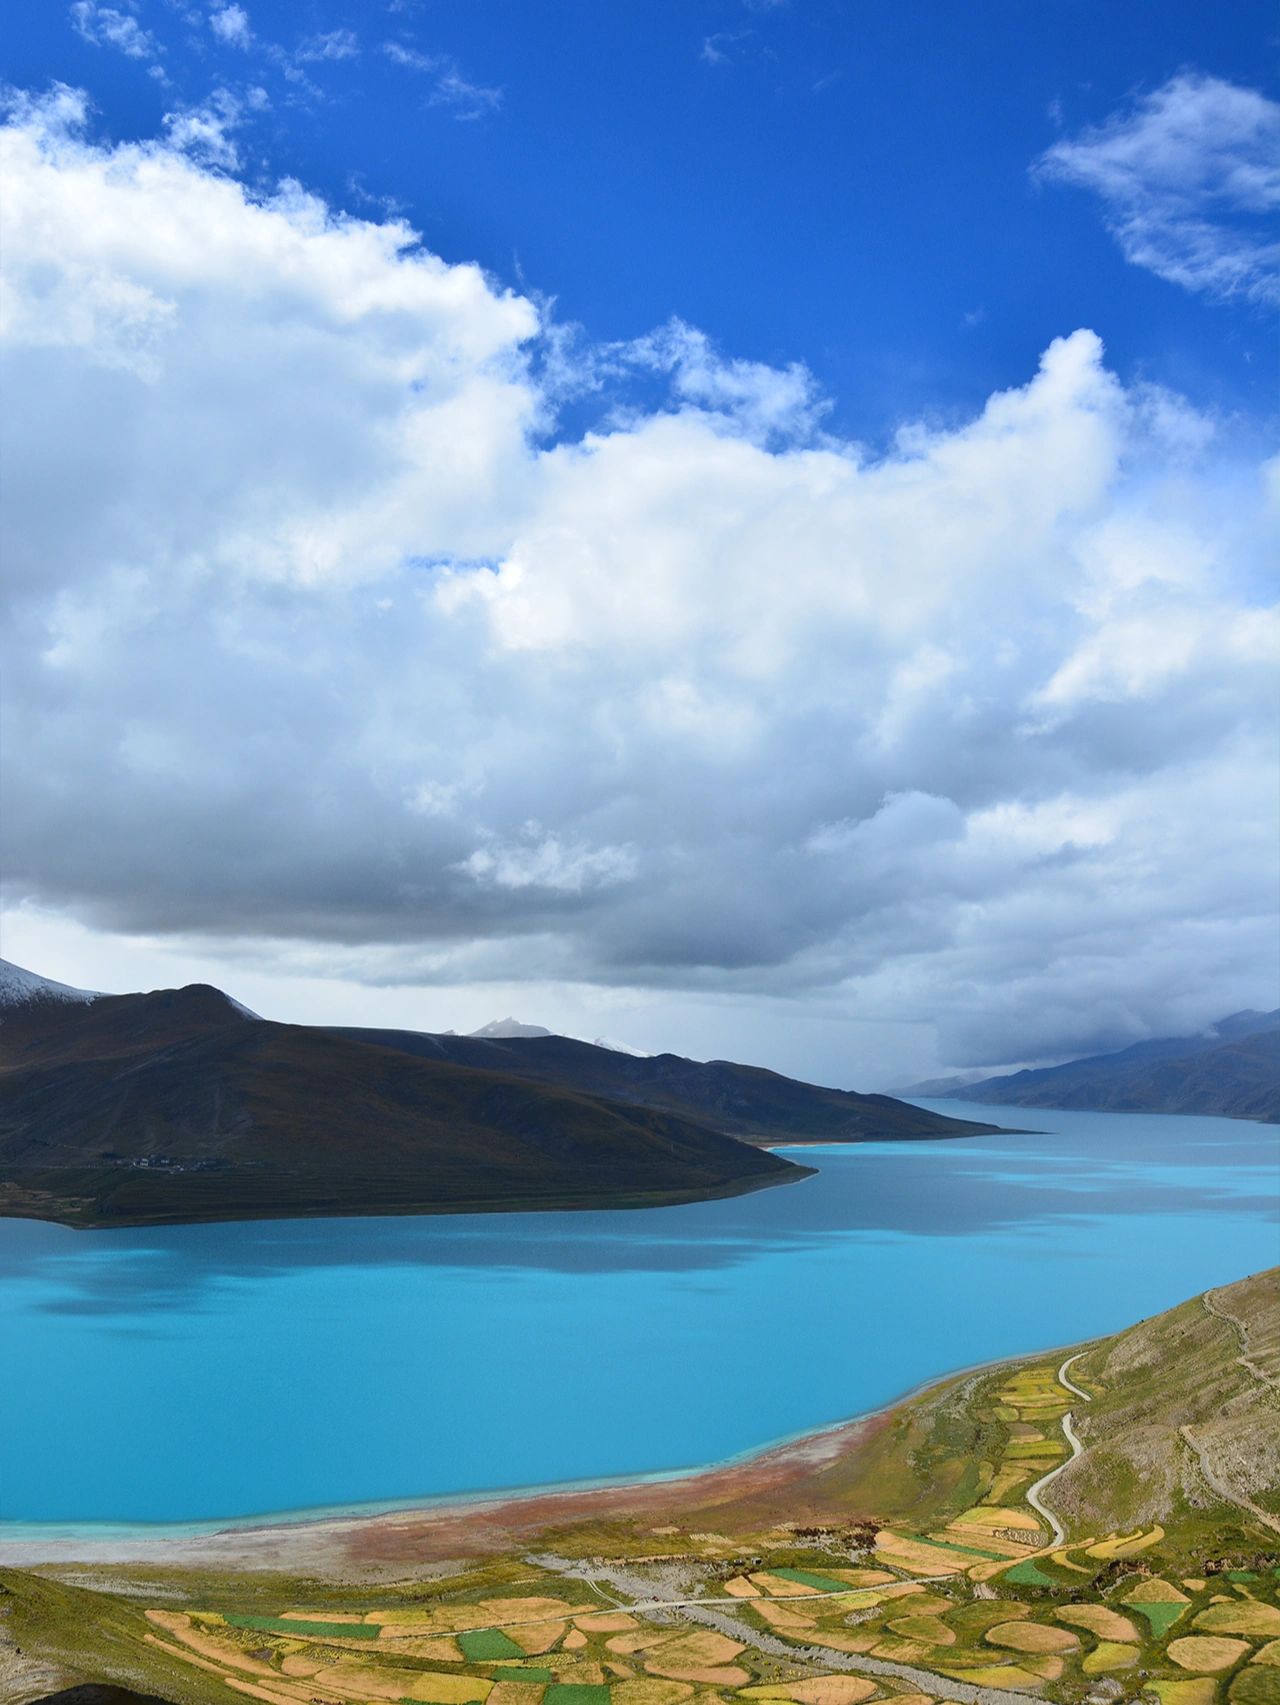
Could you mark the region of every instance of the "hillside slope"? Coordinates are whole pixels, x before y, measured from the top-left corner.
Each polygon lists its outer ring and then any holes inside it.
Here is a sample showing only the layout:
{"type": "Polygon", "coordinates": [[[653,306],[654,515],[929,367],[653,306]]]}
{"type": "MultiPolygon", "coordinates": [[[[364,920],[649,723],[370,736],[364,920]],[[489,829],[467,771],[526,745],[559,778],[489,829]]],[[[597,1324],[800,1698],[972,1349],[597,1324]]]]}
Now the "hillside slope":
{"type": "Polygon", "coordinates": [[[477,1069],[499,1071],[546,1085],[604,1097],[617,1102],[670,1112],[751,1142],[784,1143],[931,1139],[990,1133],[992,1125],[948,1118],[885,1095],[857,1093],[807,1084],[761,1068],[724,1061],[699,1062],[669,1053],[646,1057],[558,1036],[483,1038],[389,1030],[341,1028],[334,1035],[477,1069]]]}
{"type": "Polygon", "coordinates": [[[1117,1052],[958,1085],[946,1091],[953,1099],[986,1104],[1052,1107],[1081,1110],[1162,1112],[1221,1115],[1280,1122],[1280,1012],[1262,1013],[1238,1013],[1216,1025],[1214,1037],[1157,1038],[1117,1052]]]}
{"type": "Polygon", "coordinates": [[[552,1088],[509,1075],[429,1060],[308,1028],[259,1020],[214,988],[196,985],[184,989],[77,1001],[30,994],[5,1006],[0,1028],[0,1212],[52,1218],[79,1225],[316,1214],[639,1205],[700,1199],[803,1177],[806,1170],[688,1119],[552,1088]]]}

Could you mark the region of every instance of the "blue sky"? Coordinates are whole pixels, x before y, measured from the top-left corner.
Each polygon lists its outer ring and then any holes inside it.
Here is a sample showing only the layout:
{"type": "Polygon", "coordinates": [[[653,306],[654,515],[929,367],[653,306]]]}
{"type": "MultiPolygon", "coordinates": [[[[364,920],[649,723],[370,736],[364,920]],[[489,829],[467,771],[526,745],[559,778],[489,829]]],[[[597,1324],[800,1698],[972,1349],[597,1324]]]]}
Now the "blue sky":
{"type": "Polygon", "coordinates": [[[806,362],[834,402],[833,425],[873,441],[919,411],[968,412],[994,389],[1016,383],[1052,337],[1081,324],[1097,329],[1119,374],[1151,377],[1221,407],[1271,411],[1274,375],[1267,321],[1254,305],[1207,305],[1123,258],[1087,192],[1034,180],[1032,163],[1063,134],[1081,131],[1189,67],[1247,87],[1265,87],[1273,65],[1274,22],[1263,4],[1072,0],[866,5],[820,1],[567,0],[554,6],[481,0],[410,0],[394,5],[257,4],[245,9],[251,37],[219,40],[200,5],[151,0],[135,16],[160,51],[131,57],[59,5],[21,5],[11,25],[4,74],[23,88],[58,79],[87,88],[110,135],[153,136],[174,104],[198,105],[214,89],[265,89],[271,105],[243,126],[243,173],[262,184],[287,174],[360,214],[394,203],[445,259],[478,261],[503,281],[548,296],[594,340],[635,338],[674,315],[697,325],[735,355],[774,364],[806,362]],[[388,44],[431,64],[394,63],[388,44]]]}
{"type": "Polygon", "coordinates": [[[272,1017],[468,1029],[505,1011],[573,1033],[759,1062],[852,1087],[1064,1058],[1275,1004],[1277,520],[1273,319],[1280,300],[1280,105],[1268,83],[1274,24],[1262,6],[1068,2],[856,6],[809,0],[535,5],[407,0],[340,9],[245,0],[30,0],[10,10],[0,144],[5,602],[1,604],[4,954],[74,985],[115,989],[208,979],[272,1017]]]}

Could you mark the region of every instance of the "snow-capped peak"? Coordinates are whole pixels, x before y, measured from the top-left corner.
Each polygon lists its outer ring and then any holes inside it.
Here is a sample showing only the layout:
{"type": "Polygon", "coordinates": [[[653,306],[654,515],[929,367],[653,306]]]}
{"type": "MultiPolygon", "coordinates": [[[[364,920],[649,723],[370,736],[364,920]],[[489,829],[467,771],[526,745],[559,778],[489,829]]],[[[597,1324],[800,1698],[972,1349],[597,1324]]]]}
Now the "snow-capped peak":
{"type": "MultiPolygon", "coordinates": [[[[489,1022],[480,1028],[469,1033],[469,1038],[491,1040],[547,1038],[561,1036],[568,1040],[586,1042],[586,1038],[553,1031],[541,1026],[527,1024],[510,1017],[489,1022]]],[[[605,1037],[591,1039],[590,1045],[639,1058],[651,1058],[647,1052],[605,1037]]]]}
{"type": "Polygon", "coordinates": [[[553,1032],[541,1026],[525,1024],[511,1017],[491,1021],[468,1035],[474,1039],[486,1039],[543,1038],[551,1036],[553,1032]]]}
{"type": "Polygon", "coordinates": [[[90,1003],[101,997],[98,992],[82,990],[40,976],[7,960],[0,959],[0,1009],[14,1007],[41,1000],[68,1003],[90,1003]]]}

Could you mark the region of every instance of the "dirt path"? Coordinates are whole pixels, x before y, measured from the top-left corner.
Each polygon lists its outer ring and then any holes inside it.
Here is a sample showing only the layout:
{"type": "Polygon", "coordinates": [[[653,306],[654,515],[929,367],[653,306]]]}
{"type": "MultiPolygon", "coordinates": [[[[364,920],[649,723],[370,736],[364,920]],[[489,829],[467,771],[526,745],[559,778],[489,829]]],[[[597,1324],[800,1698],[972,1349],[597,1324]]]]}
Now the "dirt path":
{"type": "MultiPolygon", "coordinates": [[[[1280,1534],[1280,1519],[1260,1507],[1245,1494],[1227,1483],[1208,1458],[1207,1444],[1196,1437],[1194,1427],[1188,1423],[1179,1428],[1180,1435],[1194,1456],[1201,1475],[1209,1487],[1226,1502],[1245,1512],[1270,1532],[1280,1534]]],[[[1234,1359],[1266,1393],[1280,1394],[1280,1385],[1249,1357],[1250,1346],[1247,1325],[1217,1303],[1214,1291],[1207,1291],[1200,1297],[1206,1312],[1230,1327],[1239,1344],[1241,1353],[1234,1359]]]]}
{"type": "Polygon", "coordinates": [[[1280,1534],[1280,1520],[1260,1507],[1244,1494],[1226,1484],[1217,1473],[1209,1461],[1204,1446],[1195,1438],[1191,1424],[1184,1424],[1179,1429],[1179,1433],[1194,1455],[1201,1475],[1212,1490],[1227,1503],[1248,1513],[1256,1521],[1273,1533],[1280,1534]]]}
{"type": "MultiPolygon", "coordinates": [[[[892,1676],[910,1682],[917,1690],[963,1705],[1028,1705],[1029,1693],[974,1685],[912,1666],[859,1654],[844,1653],[817,1644],[793,1643],[757,1630],[740,1618],[744,1600],[691,1598],[656,1601],[644,1597],[653,1583],[617,1564],[588,1564],[550,1555],[540,1555],[532,1560],[542,1566],[597,1587],[601,1579],[628,1598],[625,1609],[658,1614],[663,1621],[674,1612],[679,1620],[697,1622],[768,1655],[818,1666],[822,1671],[850,1671],[875,1676],[892,1676]]],[[[804,1603],[818,1597],[846,1596],[842,1594],[805,1595],[804,1603]]]]}
{"type": "MultiPolygon", "coordinates": [[[[1042,1491],[1081,1454],[1083,1447],[1074,1429],[1072,1415],[1070,1411],[1062,1416],[1061,1429],[1070,1449],[1068,1458],[1037,1480],[1027,1491],[1026,1500],[1032,1509],[1049,1524],[1053,1543],[1046,1549],[1054,1549],[1065,1543],[1066,1535],[1063,1525],[1053,1512],[1046,1507],[1041,1498],[1042,1491]]],[[[1067,1379],[1067,1369],[1086,1352],[1081,1351],[1069,1356],[1061,1365],[1057,1373],[1057,1381],[1065,1389],[1087,1402],[1092,1401],[1091,1395],[1067,1379]]]]}
{"type": "Polygon", "coordinates": [[[1280,1384],[1265,1371],[1249,1358],[1250,1347],[1248,1330],[1246,1324],[1217,1304],[1214,1291],[1206,1291],[1201,1299],[1206,1311],[1226,1324],[1232,1329],[1240,1345],[1241,1353],[1236,1359],[1237,1364],[1246,1370],[1255,1381],[1274,1392],[1280,1393],[1280,1384]]]}

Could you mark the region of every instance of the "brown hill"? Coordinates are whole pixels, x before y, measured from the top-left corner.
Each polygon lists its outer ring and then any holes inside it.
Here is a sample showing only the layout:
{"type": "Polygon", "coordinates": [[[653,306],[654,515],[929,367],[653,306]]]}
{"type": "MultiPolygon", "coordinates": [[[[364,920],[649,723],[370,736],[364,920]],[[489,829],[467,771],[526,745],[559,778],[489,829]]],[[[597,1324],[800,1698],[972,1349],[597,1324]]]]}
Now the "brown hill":
{"type": "Polygon", "coordinates": [[[649,1205],[731,1194],[805,1176],[807,1170],[670,1112],[619,1105],[504,1074],[432,1060],[315,1029],[258,1020],[214,988],[197,985],[178,990],[73,1001],[28,996],[6,1007],[0,1025],[0,1211],[85,1225],[318,1214],[649,1205]]]}
{"type": "Polygon", "coordinates": [[[938,1139],[987,1133],[998,1127],[943,1116],[883,1094],[866,1094],[808,1084],[762,1068],[725,1061],[700,1062],[671,1054],[632,1056],[607,1047],[553,1035],[484,1038],[402,1031],[344,1028],[332,1034],[436,1060],[519,1076],[532,1081],[642,1107],[663,1109],[749,1141],[775,1143],[938,1139]]]}

